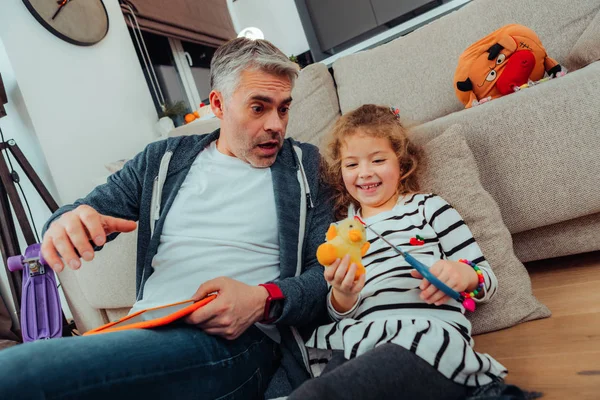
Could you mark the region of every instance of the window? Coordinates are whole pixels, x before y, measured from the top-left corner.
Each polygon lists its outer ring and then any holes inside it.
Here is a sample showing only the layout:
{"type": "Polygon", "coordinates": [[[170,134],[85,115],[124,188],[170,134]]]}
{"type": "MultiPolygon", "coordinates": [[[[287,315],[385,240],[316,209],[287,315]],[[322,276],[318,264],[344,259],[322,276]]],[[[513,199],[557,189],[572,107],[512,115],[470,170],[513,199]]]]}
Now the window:
{"type": "MultiPolygon", "coordinates": [[[[158,114],[162,112],[163,105],[168,104],[172,105],[179,101],[183,101],[190,112],[197,109],[200,103],[208,104],[208,98],[210,91],[210,63],[216,49],[211,47],[170,38],[143,31],[135,31],[130,28],[130,34],[135,44],[136,52],[150,91],[158,114]]],[[[176,125],[182,125],[183,118],[175,118],[176,125]]]]}

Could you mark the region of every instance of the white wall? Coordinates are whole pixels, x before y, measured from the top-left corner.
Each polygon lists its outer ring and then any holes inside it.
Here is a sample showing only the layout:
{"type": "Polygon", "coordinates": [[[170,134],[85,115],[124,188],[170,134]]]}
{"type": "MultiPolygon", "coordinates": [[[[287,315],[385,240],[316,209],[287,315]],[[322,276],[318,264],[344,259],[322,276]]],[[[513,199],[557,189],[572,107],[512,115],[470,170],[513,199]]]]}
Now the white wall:
{"type": "Polygon", "coordinates": [[[96,45],[88,47],[75,46],[57,38],[40,25],[29,12],[21,1],[4,2],[0,15],[0,35],[11,63],[34,129],[46,159],[60,199],[68,203],[87,193],[102,176],[106,175],[105,163],[122,158],[128,158],[143,149],[144,145],[156,137],[154,126],[157,116],[117,0],[104,0],[110,22],[109,32],[105,39],[96,45]]]}
{"type": "MultiPolygon", "coordinates": [[[[14,138],[59,205],[70,202],[86,194],[108,173],[103,164],[108,162],[133,156],[158,135],[154,126],[157,116],[117,0],[103,0],[109,14],[110,26],[107,37],[98,44],[90,47],[79,47],[60,40],[40,25],[29,12],[21,1],[3,1],[0,13],[0,68],[7,91],[9,103],[5,106],[8,115],[0,120],[0,126],[6,138],[14,138]]],[[[32,210],[39,233],[50,213],[22,172],[21,181],[32,210]]],[[[9,309],[14,314],[14,305],[8,301],[6,276],[0,261],[0,292],[7,301],[9,309]]]]}
{"type": "MultiPolygon", "coordinates": [[[[8,102],[5,106],[8,115],[0,119],[0,127],[6,141],[14,139],[19,147],[53,196],[57,198],[57,191],[34,129],[20,90],[17,84],[14,72],[8,58],[2,41],[0,39],[0,70],[7,94],[8,102]]],[[[10,158],[12,165],[19,175],[22,188],[29,203],[37,229],[40,234],[43,223],[50,215],[50,211],[35,190],[33,186],[16,162],[14,158],[10,158]]],[[[17,323],[14,305],[12,299],[4,266],[0,258],[0,293],[5,300],[14,322],[17,323]]],[[[20,230],[16,219],[14,219],[18,235],[20,230]]],[[[24,240],[20,234],[20,241],[24,249],[25,244],[24,240]]],[[[24,200],[22,205],[26,208],[24,200]]]]}
{"type": "Polygon", "coordinates": [[[252,26],[262,30],[266,39],[270,41],[284,52],[287,56],[300,54],[309,50],[309,45],[300,20],[294,0],[238,0],[234,2],[233,0],[227,0],[234,27],[236,32],[240,32],[244,28],[252,26]]]}

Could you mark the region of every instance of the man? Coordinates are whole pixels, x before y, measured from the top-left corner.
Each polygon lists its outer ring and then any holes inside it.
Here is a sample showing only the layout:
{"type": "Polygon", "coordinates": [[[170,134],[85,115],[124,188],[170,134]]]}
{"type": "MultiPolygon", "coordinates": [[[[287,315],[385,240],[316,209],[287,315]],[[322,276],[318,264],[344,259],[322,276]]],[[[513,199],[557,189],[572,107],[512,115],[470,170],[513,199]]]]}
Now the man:
{"type": "Polygon", "coordinates": [[[284,138],[297,66],[268,41],[238,38],[217,49],[211,64],[211,109],[221,121],[221,129],[208,135],[179,137],[153,143],[86,197],[58,210],[46,225],[42,248],[43,255],[54,270],[61,271],[64,263],[75,270],[81,266],[79,254],[86,262],[94,258],[94,252],[121,232],[132,231],[138,220],[137,299],[133,311],[218,292],[217,299],[188,316],[184,323],[151,330],[137,330],[35,342],[0,352],[0,364],[12,371],[0,377],[0,398],[143,398],[261,398],[274,373],[271,395],[285,394],[308,377],[307,360],[300,334],[292,326],[306,326],[325,313],[327,287],[315,255],[331,220],[331,210],[318,178],[320,158],[315,147],[284,138]]]}

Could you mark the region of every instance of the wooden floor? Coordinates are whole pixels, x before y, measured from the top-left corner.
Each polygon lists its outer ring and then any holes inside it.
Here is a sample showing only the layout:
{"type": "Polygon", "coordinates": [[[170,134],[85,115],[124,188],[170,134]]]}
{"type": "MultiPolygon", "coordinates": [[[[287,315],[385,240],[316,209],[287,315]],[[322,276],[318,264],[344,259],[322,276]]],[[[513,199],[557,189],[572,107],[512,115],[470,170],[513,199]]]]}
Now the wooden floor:
{"type": "Polygon", "coordinates": [[[530,273],[534,294],[542,302],[549,307],[553,314],[551,318],[524,323],[509,329],[475,337],[475,348],[480,352],[488,353],[509,369],[509,375],[507,381],[523,388],[544,393],[543,400],[566,399],[600,399],[600,251],[585,254],[529,263],[525,265],[530,273]]]}

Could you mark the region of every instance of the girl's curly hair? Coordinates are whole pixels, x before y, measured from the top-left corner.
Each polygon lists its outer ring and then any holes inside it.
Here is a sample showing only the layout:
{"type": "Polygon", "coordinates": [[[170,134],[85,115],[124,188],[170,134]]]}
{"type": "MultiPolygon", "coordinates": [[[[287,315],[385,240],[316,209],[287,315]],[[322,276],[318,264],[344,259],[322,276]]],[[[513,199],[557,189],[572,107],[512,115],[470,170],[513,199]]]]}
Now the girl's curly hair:
{"type": "Polygon", "coordinates": [[[340,117],[323,142],[324,148],[325,162],[321,170],[324,181],[330,185],[333,193],[333,205],[336,218],[341,219],[347,217],[347,207],[352,202],[357,208],[361,205],[348,193],[343,183],[341,159],[342,147],[346,139],[355,134],[360,129],[361,133],[377,137],[388,139],[397,157],[401,174],[398,184],[397,194],[401,195],[418,192],[419,188],[416,172],[421,160],[421,150],[408,140],[405,129],[401,124],[395,112],[388,107],[370,104],[366,104],[340,117]]]}

